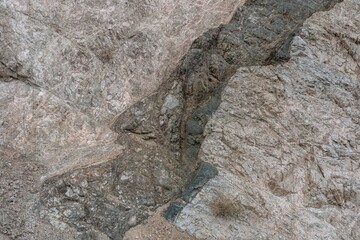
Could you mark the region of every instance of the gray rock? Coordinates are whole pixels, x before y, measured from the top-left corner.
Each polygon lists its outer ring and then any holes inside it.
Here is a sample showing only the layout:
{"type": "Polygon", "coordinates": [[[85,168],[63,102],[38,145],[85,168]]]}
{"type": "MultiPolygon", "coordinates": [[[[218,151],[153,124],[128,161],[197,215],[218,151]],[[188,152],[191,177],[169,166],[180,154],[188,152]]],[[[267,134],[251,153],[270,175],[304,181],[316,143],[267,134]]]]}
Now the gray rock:
{"type": "Polygon", "coordinates": [[[211,164],[206,162],[202,162],[195,176],[191,181],[185,188],[185,189],[182,194],[182,198],[187,202],[190,202],[196,195],[207,182],[211,179],[215,177],[218,173],[217,169],[211,164]]]}
{"type": "MultiPolygon", "coordinates": [[[[113,160],[131,150],[133,146],[123,146],[116,142],[121,138],[128,138],[127,134],[114,132],[110,127],[117,116],[141,99],[152,94],[169,76],[190,46],[193,40],[208,29],[227,22],[230,14],[242,2],[238,0],[216,2],[216,13],[208,14],[214,7],[214,1],[203,1],[195,5],[192,1],[120,1],[100,2],[96,1],[76,2],[4,0],[0,4],[0,163],[3,170],[0,174],[0,188],[5,192],[0,208],[0,239],[7,239],[106,239],[93,226],[71,218],[70,223],[85,234],[77,236],[77,232],[62,221],[68,221],[59,210],[50,221],[53,226],[40,219],[37,213],[43,204],[39,199],[41,184],[53,181],[54,185],[64,175],[64,180],[76,170],[104,164],[113,160]],[[13,184],[16,179],[20,184],[13,184]]],[[[88,184],[82,185],[73,179],[67,186],[51,186],[60,192],[50,192],[53,202],[49,202],[49,210],[57,206],[60,210],[71,209],[71,201],[89,200],[89,194],[95,194],[95,198],[106,197],[93,189],[94,184],[84,179],[88,184]],[[84,191],[65,190],[74,186],[84,191]]],[[[140,122],[123,121],[119,126],[128,123],[127,127],[150,141],[158,137],[156,129],[142,124],[147,121],[141,118],[141,112],[135,112],[140,122]]],[[[108,234],[111,230],[118,234],[120,230],[112,228],[101,213],[102,208],[107,215],[108,204],[93,212],[91,221],[108,234]]],[[[154,167],[154,171],[169,171],[169,184],[175,189],[173,170],[154,167]]],[[[131,168],[140,169],[142,160],[139,153],[133,160],[131,168]]],[[[152,170],[147,169],[133,182],[138,183],[152,174],[152,170]]],[[[164,154],[164,158],[158,158],[153,162],[157,166],[174,157],[164,154]]],[[[119,174],[128,169],[123,166],[110,174],[119,174]]],[[[162,192],[163,188],[154,183],[150,189],[157,189],[162,192]]],[[[119,211],[113,211],[109,221],[114,220],[119,211]]],[[[116,180],[116,176],[104,176],[104,179],[116,180]]],[[[140,199],[147,204],[153,202],[148,199],[140,199]]],[[[152,154],[146,146],[147,155],[152,154]]],[[[76,216],[67,211],[67,216],[76,216]]]]}
{"type": "Polygon", "coordinates": [[[248,1],[230,18],[231,12],[244,1],[130,1],[73,3],[35,0],[25,4],[18,0],[5,0],[0,2],[0,169],[0,193],[3,200],[0,207],[0,239],[121,239],[128,229],[142,222],[158,207],[179,197],[183,186],[188,182],[182,195],[188,203],[185,207],[176,201],[166,214],[177,226],[202,239],[250,239],[358,239],[359,188],[357,162],[359,158],[359,29],[359,2],[354,0],[346,0],[327,12],[337,1],[326,0],[310,1],[248,1]],[[239,211],[232,220],[219,218],[213,213],[212,204],[219,194],[239,205],[239,211]],[[209,162],[201,165],[197,173],[195,167],[202,161],[209,162]],[[191,42],[207,29],[211,29],[195,40],[191,42]]]}
{"type": "Polygon", "coordinates": [[[174,222],[176,218],[177,215],[181,212],[184,207],[185,204],[184,204],[180,202],[171,202],[169,206],[166,210],[164,214],[165,219],[167,219],[169,221],[174,222]]]}
{"type": "Polygon", "coordinates": [[[160,112],[162,113],[160,114],[164,114],[169,110],[173,110],[173,109],[178,107],[180,104],[179,100],[173,95],[169,94],[171,95],[166,96],[165,101],[162,107],[160,112]]]}
{"type": "Polygon", "coordinates": [[[224,89],[220,106],[206,126],[205,131],[206,136],[200,151],[200,159],[214,164],[220,173],[207,183],[190,203],[185,206],[175,221],[176,226],[201,239],[356,239],[358,235],[358,219],[359,205],[357,192],[359,172],[356,162],[360,157],[359,145],[360,113],[359,97],[360,93],[358,60],[355,55],[360,46],[353,34],[359,31],[359,1],[344,1],[328,11],[316,13],[305,22],[300,34],[291,41],[289,61],[278,65],[256,66],[239,68],[224,89]],[[231,220],[217,216],[213,209],[214,200],[220,195],[241,206],[238,216],[231,220]]]}

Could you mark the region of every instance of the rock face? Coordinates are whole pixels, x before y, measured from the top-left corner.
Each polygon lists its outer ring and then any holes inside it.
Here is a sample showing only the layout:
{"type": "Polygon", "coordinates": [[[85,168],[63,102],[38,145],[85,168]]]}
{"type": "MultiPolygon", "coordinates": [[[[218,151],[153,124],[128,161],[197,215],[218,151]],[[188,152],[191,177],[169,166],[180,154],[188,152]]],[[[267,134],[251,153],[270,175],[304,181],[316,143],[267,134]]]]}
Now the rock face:
{"type": "MultiPolygon", "coordinates": [[[[202,1],[194,4],[163,1],[119,1],[99,3],[88,1],[84,3],[61,3],[57,1],[11,1],[0,2],[1,20],[1,39],[0,73],[2,89],[2,121],[6,123],[10,119],[22,119],[22,128],[15,122],[18,131],[25,132],[21,134],[5,132],[2,144],[27,153],[35,151],[47,154],[56,148],[77,148],[95,144],[101,145],[113,142],[117,134],[106,129],[115,117],[137,101],[153,92],[168,76],[189,47],[193,39],[209,28],[217,26],[228,19],[232,12],[241,1],[202,1]],[[9,111],[14,107],[9,104],[14,103],[19,110],[15,112],[9,111]],[[40,128],[43,133],[39,133],[34,129],[23,128],[40,128]],[[206,13],[211,9],[215,9],[211,15],[206,13]]],[[[57,152],[43,158],[47,161],[51,158],[58,158],[61,153],[57,152]]],[[[62,163],[51,162],[50,167],[59,167],[62,163]]],[[[7,128],[3,131],[11,131],[7,128]]]]}
{"type": "Polygon", "coordinates": [[[358,239],[360,235],[358,215],[359,209],[359,197],[360,121],[359,53],[360,5],[358,1],[344,1],[328,11],[316,13],[304,23],[299,36],[294,37],[290,43],[290,58],[288,62],[276,65],[243,67],[238,69],[223,91],[220,106],[207,125],[200,155],[201,160],[213,163],[218,168],[219,174],[206,185],[192,202],[185,207],[175,221],[176,225],[201,239],[358,239]],[[213,205],[218,196],[230,200],[231,205],[237,206],[236,216],[220,217],[215,215],[213,205]]]}
{"type": "Polygon", "coordinates": [[[196,37],[209,28],[216,27],[227,20],[240,1],[199,1],[193,4],[191,1],[179,3],[175,1],[136,1],[128,0],[100,2],[92,1],[70,3],[55,1],[21,1],[5,0],[1,2],[2,24],[2,52],[1,69],[13,78],[23,80],[50,92],[98,122],[107,124],[116,115],[138,100],[154,91],[170,73],[196,37]]]}
{"type": "Polygon", "coordinates": [[[128,224],[116,230],[107,228],[111,218],[103,223],[97,211],[89,213],[94,218],[88,223],[83,223],[85,205],[79,208],[79,204],[86,202],[87,206],[94,206],[98,203],[86,194],[84,202],[76,203],[85,191],[105,199],[98,209],[104,217],[113,207],[125,212],[129,209],[127,203],[119,203],[118,193],[124,196],[127,188],[132,192],[126,199],[130,201],[143,193],[133,191],[138,187],[149,191],[143,196],[149,208],[168,200],[171,194],[162,192],[164,188],[174,195],[188,178],[179,182],[183,171],[173,170],[176,166],[169,150],[137,138],[127,139],[128,135],[120,135],[111,129],[111,124],[115,117],[136,102],[156,90],[170,75],[195,38],[208,29],[229,21],[231,14],[242,1],[154,1],[84,1],[68,2],[32,0],[26,1],[2,0],[0,5],[0,155],[2,171],[0,177],[0,187],[2,196],[0,210],[0,239],[74,239],[77,235],[69,226],[75,226],[80,233],[79,238],[105,238],[123,234],[123,230],[141,221],[145,213],[135,218],[133,213],[126,215],[128,224]],[[116,191],[117,182],[123,184],[123,194],[116,191]],[[78,179],[91,178],[92,182],[70,180],[76,175],[78,179]],[[96,171],[109,174],[105,176],[91,176],[96,171]],[[131,184],[133,171],[137,172],[138,176],[131,184]],[[145,172],[137,171],[142,166],[145,172]],[[79,187],[83,187],[82,192],[78,192],[79,187]],[[70,219],[66,224],[63,218],[70,219]],[[88,169],[95,164],[94,170],[88,169]],[[121,137],[127,141],[121,143],[121,137]],[[149,165],[142,165],[145,160],[149,165]],[[129,162],[134,165],[126,167],[129,162]]]}
{"type": "Polygon", "coordinates": [[[214,239],[360,239],[358,214],[360,197],[358,162],[360,158],[360,35],[360,5],[356,0],[280,1],[275,0],[221,1],[118,1],[92,2],[24,1],[2,0],[0,4],[0,135],[0,168],[0,192],[2,197],[0,209],[0,239],[122,239],[129,229],[133,228],[127,239],[133,236],[156,239],[158,234],[165,239],[187,238],[214,239]],[[169,202],[170,206],[164,213],[165,217],[192,236],[180,233],[157,214],[149,223],[138,227],[161,206],[169,202]]]}

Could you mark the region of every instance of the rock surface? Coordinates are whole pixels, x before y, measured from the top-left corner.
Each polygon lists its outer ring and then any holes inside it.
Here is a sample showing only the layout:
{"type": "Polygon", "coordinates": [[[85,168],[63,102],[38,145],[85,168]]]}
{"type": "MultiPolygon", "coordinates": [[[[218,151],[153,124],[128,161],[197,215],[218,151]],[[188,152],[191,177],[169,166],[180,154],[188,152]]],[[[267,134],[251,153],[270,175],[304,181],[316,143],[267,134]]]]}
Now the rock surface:
{"type": "Polygon", "coordinates": [[[162,212],[167,205],[163,207],[158,209],[158,211],[146,221],[146,224],[139,225],[134,228],[130,229],[125,235],[124,240],[145,239],[155,239],[178,240],[195,240],[196,238],[184,232],[179,231],[169,222],[165,220],[162,216],[162,212]]]}
{"type": "Polygon", "coordinates": [[[359,202],[360,116],[359,54],[360,6],[358,1],[346,0],[328,11],[316,13],[304,23],[300,35],[293,38],[290,44],[290,61],[277,65],[245,67],[238,69],[225,88],[221,100],[220,106],[207,125],[205,133],[206,137],[201,149],[200,159],[214,164],[219,169],[219,175],[208,182],[193,201],[185,207],[175,221],[177,226],[200,239],[359,239],[359,202]],[[235,217],[225,218],[216,216],[212,209],[212,204],[218,195],[224,196],[240,206],[235,217]]]}
{"type": "MultiPolygon", "coordinates": [[[[231,12],[242,2],[238,0],[228,1],[200,1],[195,4],[191,1],[182,3],[165,1],[120,1],[99,3],[89,1],[69,4],[56,1],[9,1],[5,0],[0,3],[1,19],[0,74],[2,93],[2,120],[6,124],[8,118],[23,119],[21,128],[15,121],[14,125],[22,134],[4,132],[1,145],[9,145],[15,149],[26,149],[26,153],[40,150],[41,154],[47,154],[52,149],[72,147],[77,148],[87,145],[101,145],[113,142],[117,134],[106,129],[115,117],[137,101],[153,92],[169,75],[195,38],[209,28],[215,27],[228,20],[231,12]],[[15,112],[9,111],[13,106],[8,103],[16,104],[19,110],[15,112]],[[30,126],[41,129],[42,133],[38,133],[33,129],[24,129],[30,126]],[[27,145],[20,146],[25,140],[27,145]],[[11,96],[19,101],[14,101],[11,96]]],[[[57,158],[62,153],[59,151],[43,159],[57,158]]],[[[49,166],[63,167],[61,163],[51,162],[49,166]]],[[[6,127],[5,131],[11,131],[6,127]]]]}
{"type": "MultiPolygon", "coordinates": [[[[177,168],[172,164],[173,158],[168,162],[168,151],[134,139],[123,144],[119,139],[129,137],[110,130],[111,124],[115,117],[137,101],[153,92],[172,72],[195,38],[208,29],[228,21],[241,0],[223,1],[118,1],[84,1],[68,2],[33,0],[24,1],[2,0],[0,5],[0,155],[2,170],[0,177],[1,200],[0,213],[0,239],[72,239],[76,238],[105,239],[110,230],[80,231],[80,236],[61,219],[53,218],[56,204],[51,211],[42,209],[51,199],[47,193],[62,186],[50,186],[46,183],[63,178],[65,182],[79,169],[80,178],[87,174],[92,166],[106,172],[114,166],[114,175],[95,178],[94,186],[101,186],[106,181],[118,181],[117,176],[126,181],[126,162],[135,163],[130,170],[135,171],[143,161],[150,163],[143,170],[151,172],[136,180],[138,184],[151,183],[151,196],[158,191],[178,192],[179,185],[170,186],[177,179],[169,180],[177,172],[166,168],[177,168]],[[40,191],[49,198],[40,201],[40,191]],[[150,150],[145,153],[141,152],[141,147],[150,150]],[[133,159],[131,153],[137,153],[133,159]],[[156,191],[155,184],[160,184],[156,191]]],[[[77,190],[71,193],[67,191],[59,193],[72,196],[58,199],[62,210],[54,216],[73,219],[84,217],[80,210],[75,214],[71,207],[66,204],[79,194],[77,190]]],[[[92,189],[105,196],[117,190],[92,189]]],[[[129,227],[142,220],[129,217],[129,227]]],[[[161,204],[169,198],[170,194],[164,194],[161,204]]],[[[86,203],[94,204],[90,197],[86,196],[86,203]]],[[[88,226],[95,223],[100,218],[94,217],[88,226]]],[[[141,194],[133,190],[131,196],[141,194]]],[[[78,182],[71,181],[75,189],[78,182]]],[[[105,203],[114,203],[104,198],[105,203]]]]}
{"type": "Polygon", "coordinates": [[[100,123],[109,123],[115,116],[140,99],[154,91],[171,72],[189,47],[193,40],[206,30],[228,21],[231,13],[241,1],[237,0],[225,1],[187,1],[183,2],[171,1],[139,1],[127,0],[99,2],[95,1],[68,2],[32,0],[4,0],[0,2],[1,20],[1,71],[15,79],[29,82],[48,91],[100,123]]]}
{"type": "Polygon", "coordinates": [[[0,239],[123,239],[249,239],[358,239],[360,235],[359,205],[360,113],[360,4],[357,0],[279,1],[242,0],[220,1],[106,1],[102,3],[91,1],[71,3],[34,0],[23,1],[3,0],[0,4],[0,193],[0,239]],[[174,226],[187,232],[182,234],[174,226]],[[162,217],[163,213],[173,226],[162,217]]]}

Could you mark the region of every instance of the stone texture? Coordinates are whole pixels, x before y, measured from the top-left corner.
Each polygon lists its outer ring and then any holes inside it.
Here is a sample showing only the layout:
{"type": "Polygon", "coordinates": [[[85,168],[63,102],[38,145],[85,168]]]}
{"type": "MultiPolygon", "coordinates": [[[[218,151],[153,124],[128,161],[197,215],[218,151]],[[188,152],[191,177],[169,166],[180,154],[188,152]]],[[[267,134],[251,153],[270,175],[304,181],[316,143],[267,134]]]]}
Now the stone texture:
{"type": "MultiPolygon", "coordinates": [[[[1,140],[0,145],[24,155],[29,154],[37,154],[39,163],[49,167],[49,170],[54,170],[66,164],[74,164],[74,160],[69,156],[69,152],[78,152],[96,148],[107,145],[106,151],[110,151],[111,144],[116,140],[118,135],[105,126],[98,125],[86,115],[70,106],[54,95],[41,89],[30,86],[20,81],[13,81],[9,82],[0,82],[1,99],[0,103],[1,125],[1,140]],[[67,157],[63,157],[67,153],[67,157]]],[[[99,149],[93,152],[100,153],[99,149]]]]}
{"type": "Polygon", "coordinates": [[[288,58],[289,43],[305,19],[315,12],[328,9],[338,1],[322,0],[317,2],[293,1],[285,3],[277,1],[269,1],[265,4],[261,1],[247,1],[242,7],[237,9],[233,17],[229,23],[208,31],[194,41],[190,49],[166,82],[159,87],[158,91],[136,103],[117,118],[113,126],[118,131],[126,130],[138,134],[147,134],[146,138],[162,138],[159,144],[169,144],[180,160],[189,166],[198,164],[197,155],[203,139],[203,130],[211,114],[216,110],[220,103],[220,94],[225,84],[240,66],[259,65],[267,64],[288,58]],[[176,107],[169,109],[167,106],[170,99],[175,99],[179,101],[176,107]]]}
{"type": "Polygon", "coordinates": [[[100,154],[105,150],[112,156],[120,153],[122,147],[114,143],[118,135],[109,129],[113,118],[138,100],[154,91],[167,77],[195,38],[208,28],[213,27],[227,21],[232,12],[242,1],[219,1],[200,2],[190,4],[173,2],[143,1],[144,2],[128,1],[97,3],[93,2],[65,3],[54,1],[0,1],[0,21],[1,33],[0,37],[1,123],[1,145],[20,154],[36,155],[37,161],[49,168],[49,176],[54,170],[71,168],[76,162],[87,165],[88,160],[78,153],[94,155],[100,154]],[[213,15],[206,14],[213,8],[213,15]]]}
{"type": "MultiPolygon", "coordinates": [[[[131,105],[156,90],[169,76],[194,39],[208,29],[228,21],[236,8],[242,1],[146,1],[84,1],[68,2],[32,0],[26,1],[12,1],[2,0],[0,5],[0,156],[3,169],[0,178],[0,189],[3,194],[0,211],[0,239],[72,239],[76,238],[91,239],[107,239],[103,232],[111,236],[105,222],[97,229],[75,231],[59,217],[72,219],[81,218],[86,214],[80,210],[75,214],[73,208],[66,205],[66,201],[78,193],[60,192],[59,200],[64,206],[55,205],[49,215],[57,217],[47,217],[47,210],[42,209],[55,194],[51,195],[51,190],[58,188],[47,183],[71,176],[78,170],[87,177],[85,169],[99,168],[106,172],[115,169],[114,175],[97,179],[93,186],[100,186],[105,181],[115,181],[127,168],[122,164],[130,162],[129,176],[145,161],[149,163],[143,170],[151,172],[134,184],[151,183],[152,194],[158,191],[172,192],[155,204],[159,204],[180,190],[180,183],[173,183],[182,173],[175,170],[174,157],[164,148],[154,150],[156,146],[131,137],[124,143],[121,138],[126,139],[128,134],[119,134],[110,128],[115,117],[131,105]],[[62,211],[54,214],[56,206],[62,211]],[[40,204],[40,191],[43,191],[42,199],[40,204]]],[[[128,223],[124,228],[136,224],[143,219],[129,216],[128,223]]],[[[102,219],[91,215],[90,228],[102,219]]],[[[133,191],[129,199],[140,192],[133,191]]],[[[107,214],[105,205],[101,214],[107,214]]],[[[86,196],[87,202],[95,202],[86,196]]],[[[104,199],[106,205],[112,201],[104,199]]]]}
{"type": "Polygon", "coordinates": [[[146,224],[136,226],[136,227],[129,230],[125,235],[124,240],[142,239],[153,240],[160,239],[177,240],[181,239],[182,240],[193,240],[197,239],[193,237],[184,232],[178,231],[174,225],[167,221],[163,218],[161,213],[165,208],[159,208],[157,212],[147,220],[146,224]]]}
{"type": "Polygon", "coordinates": [[[358,33],[360,24],[359,12],[360,6],[358,1],[346,0],[328,11],[316,13],[304,23],[300,34],[290,42],[290,61],[277,65],[245,67],[238,69],[225,88],[222,97],[220,106],[207,125],[205,133],[206,137],[201,149],[200,159],[214,164],[218,167],[219,175],[208,182],[191,203],[186,206],[174,222],[178,227],[201,239],[357,239],[359,235],[359,177],[360,141],[359,62],[357,56],[359,49],[358,33]],[[240,210],[236,217],[228,219],[215,216],[211,209],[211,204],[218,195],[226,196],[236,204],[240,204],[240,210]]]}
{"type": "Polygon", "coordinates": [[[206,30],[227,21],[232,12],[241,1],[237,0],[227,1],[189,1],[185,2],[171,1],[136,1],[128,0],[99,2],[95,1],[68,2],[31,0],[23,1],[3,0],[0,4],[2,33],[1,38],[1,72],[7,72],[14,78],[24,79],[47,90],[72,106],[87,114],[96,122],[109,123],[112,118],[138,100],[154,91],[166,79],[180,59],[186,52],[193,40],[206,30]]]}
{"type": "MultiPolygon", "coordinates": [[[[2,0],[0,4],[0,168],[0,193],[2,197],[0,209],[0,239],[122,239],[128,230],[145,221],[160,206],[181,196],[188,202],[178,199],[170,205],[168,217],[176,226],[201,239],[357,239],[359,235],[359,190],[357,161],[359,157],[359,25],[359,2],[348,0],[333,7],[337,0],[302,1],[248,0],[245,5],[237,10],[229,23],[214,29],[209,29],[229,21],[235,7],[245,1],[106,1],[101,3],[90,1],[67,2],[30,0],[26,1],[2,0]],[[216,217],[211,206],[219,196],[226,197],[235,204],[238,212],[227,218],[216,217]]],[[[135,228],[128,236],[150,239],[193,239],[187,235],[180,233],[158,216],[156,221],[135,228]]]]}
{"type": "Polygon", "coordinates": [[[80,234],[79,238],[86,239],[96,231],[103,233],[111,239],[122,239],[126,231],[143,221],[160,206],[175,198],[179,194],[188,174],[182,170],[172,153],[164,146],[160,146],[151,141],[133,137],[128,133],[124,138],[124,149],[120,154],[105,162],[100,162],[101,157],[97,158],[98,162],[89,166],[74,167],[51,176],[44,181],[41,191],[39,212],[40,216],[52,223],[56,222],[60,223],[65,227],[74,227],[80,234]]]}

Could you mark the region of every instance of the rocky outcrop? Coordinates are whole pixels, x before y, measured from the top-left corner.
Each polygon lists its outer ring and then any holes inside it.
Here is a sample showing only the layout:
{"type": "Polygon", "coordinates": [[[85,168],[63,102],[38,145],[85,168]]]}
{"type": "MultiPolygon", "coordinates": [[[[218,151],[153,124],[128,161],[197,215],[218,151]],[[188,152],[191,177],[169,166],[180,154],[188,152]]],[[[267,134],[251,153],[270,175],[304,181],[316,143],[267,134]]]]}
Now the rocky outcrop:
{"type": "MultiPolygon", "coordinates": [[[[125,1],[101,4],[93,2],[68,4],[55,1],[2,1],[0,6],[1,16],[1,39],[0,73],[3,97],[2,121],[6,122],[14,118],[23,119],[22,125],[37,127],[44,132],[39,134],[30,129],[25,129],[16,123],[11,124],[24,134],[17,134],[4,133],[3,145],[7,145],[22,153],[38,151],[47,156],[43,158],[47,161],[52,158],[66,158],[62,152],[66,148],[79,148],[87,144],[94,145],[101,145],[113,142],[117,135],[108,129],[114,117],[139,100],[153,92],[169,75],[195,38],[207,29],[227,21],[229,15],[241,1],[202,1],[196,5],[184,3],[151,1],[125,1]],[[8,108],[12,108],[11,101],[32,116],[23,117],[24,113],[11,113],[8,108]],[[58,149],[62,150],[48,156],[50,149],[58,149]],[[43,108],[43,113],[36,117],[38,109],[43,108]],[[213,8],[217,9],[210,15],[206,13],[213,8]],[[20,101],[12,101],[12,96],[20,101]],[[27,142],[27,146],[21,146],[23,142],[27,142]]],[[[64,167],[60,159],[56,162],[52,162],[48,165],[57,168],[64,167]]]]}
{"type": "MultiPolygon", "coordinates": [[[[73,4],[49,1],[4,1],[0,3],[1,46],[0,65],[1,162],[4,171],[0,176],[2,200],[1,205],[0,237],[7,239],[112,239],[122,239],[128,230],[143,222],[161,206],[171,201],[170,206],[163,214],[179,228],[200,239],[298,239],[358,239],[358,180],[357,161],[359,157],[359,38],[359,2],[348,0],[340,3],[336,0],[302,1],[293,0],[285,2],[249,0],[230,17],[234,9],[244,1],[193,2],[153,1],[90,2],[73,4]]],[[[145,225],[135,229],[127,236],[150,236],[158,233],[165,238],[180,236],[191,239],[187,234],[177,234],[174,228],[164,233],[165,224],[154,230],[154,221],[162,224],[158,213],[155,220],[149,220],[150,232],[145,225]]]]}
{"type": "MultiPolygon", "coordinates": [[[[84,174],[95,182],[88,184],[89,189],[110,181],[128,184],[130,180],[119,177],[131,175],[144,161],[150,163],[135,181],[139,184],[151,182],[152,192],[149,202],[161,198],[161,204],[172,194],[154,195],[158,191],[163,191],[162,185],[170,192],[178,192],[179,185],[173,183],[182,175],[174,169],[173,160],[168,161],[168,149],[156,147],[136,138],[121,145],[119,134],[110,128],[115,117],[137,101],[152,93],[166,80],[195,38],[208,29],[228,21],[232,13],[242,1],[179,1],[116,1],[100,2],[95,1],[77,2],[41,1],[34,0],[24,1],[0,0],[0,155],[2,170],[0,181],[2,197],[0,211],[0,239],[72,239],[79,235],[67,226],[75,222],[79,226],[96,226],[99,230],[82,229],[78,238],[107,238],[105,234],[112,236],[141,221],[141,217],[134,218],[120,230],[105,229],[110,222],[98,223],[102,219],[95,216],[98,212],[93,213],[90,223],[81,223],[83,216],[80,210],[77,216],[67,204],[78,197],[77,182],[71,181],[73,191],[70,199],[65,195],[56,199],[56,203],[51,202],[50,193],[66,194],[62,185],[49,185],[60,179],[67,185],[75,170],[82,180],[84,174]],[[91,166],[104,172],[114,170],[111,176],[88,176],[91,166]],[[52,208],[44,210],[41,206],[48,206],[52,208]],[[132,157],[132,152],[137,153],[136,157],[132,157]],[[69,220],[67,225],[62,217],[69,220]],[[143,144],[148,151],[144,153],[143,144]],[[170,181],[172,175],[178,176],[170,181]],[[127,168],[129,162],[134,164],[127,168]],[[43,198],[39,199],[41,190],[43,198]]],[[[114,188],[88,190],[89,194],[105,195],[118,194],[114,188]]],[[[108,209],[106,204],[113,204],[113,200],[104,200],[105,207],[101,205],[99,209],[108,209]]],[[[132,191],[129,201],[141,192],[132,191]]],[[[86,203],[97,204],[87,195],[86,203]]],[[[114,204],[119,207],[118,198],[114,204]]],[[[143,185],[143,191],[149,185],[143,185]]],[[[119,211],[127,208],[121,206],[119,211]]]]}
{"type": "Polygon", "coordinates": [[[190,1],[179,3],[175,1],[120,1],[99,3],[95,1],[77,2],[72,3],[55,1],[22,1],[4,0],[1,4],[2,47],[1,74],[30,83],[50,92],[77,109],[88,115],[94,120],[101,123],[110,123],[112,118],[140,99],[154,91],[170,73],[189,47],[193,40],[206,30],[227,21],[231,13],[241,1],[201,1],[194,4],[190,1]]]}
{"type": "Polygon", "coordinates": [[[359,174],[358,161],[360,157],[359,118],[360,120],[359,53],[359,14],[360,6],[358,1],[346,0],[328,11],[316,13],[304,23],[298,36],[294,37],[290,43],[290,58],[288,62],[276,65],[244,67],[238,69],[225,88],[221,100],[220,106],[207,125],[205,133],[206,137],[201,149],[200,159],[214,164],[218,169],[219,175],[208,182],[193,201],[185,207],[175,221],[175,225],[202,239],[359,239],[359,174]],[[225,217],[215,215],[213,203],[220,196],[238,208],[235,216],[225,217]]]}

